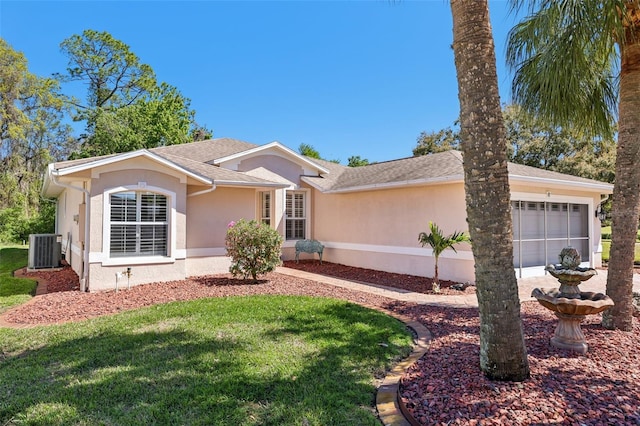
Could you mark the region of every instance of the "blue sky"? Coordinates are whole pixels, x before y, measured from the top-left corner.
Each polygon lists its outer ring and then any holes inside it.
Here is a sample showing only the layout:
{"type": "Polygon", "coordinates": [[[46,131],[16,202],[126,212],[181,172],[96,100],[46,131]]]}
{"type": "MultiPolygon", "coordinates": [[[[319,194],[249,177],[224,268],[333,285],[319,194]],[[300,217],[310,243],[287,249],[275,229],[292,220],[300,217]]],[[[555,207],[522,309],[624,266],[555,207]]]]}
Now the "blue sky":
{"type": "MultiPolygon", "coordinates": [[[[196,111],[196,120],[214,131],[214,137],[231,137],[258,144],[264,144],[276,140],[295,150],[303,143],[312,145],[325,158],[346,162],[349,156],[358,155],[371,161],[382,161],[411,156],[419,132],[437,130],[452,125],[459,112],[456,77],[452,49],[452,20],[448,1],[252,1],[58,1],[0,0],[0,34],[14,49],[25,53],[31,72],[43,76],[65,71],[68,59],[60,52],[59,45],[65,38],[88,29],[106,31],[127,44],[138,57],[153,68],[159,80],[177,87],[196,111]]],[[[510,100],[510,77],[504,63],[506,34],[515,22],[505,1],[492,1],[490,10],[495,40],[502,103],[510,100]]],[[[75,92],[84,99],[86,92],[75,92]]]]}

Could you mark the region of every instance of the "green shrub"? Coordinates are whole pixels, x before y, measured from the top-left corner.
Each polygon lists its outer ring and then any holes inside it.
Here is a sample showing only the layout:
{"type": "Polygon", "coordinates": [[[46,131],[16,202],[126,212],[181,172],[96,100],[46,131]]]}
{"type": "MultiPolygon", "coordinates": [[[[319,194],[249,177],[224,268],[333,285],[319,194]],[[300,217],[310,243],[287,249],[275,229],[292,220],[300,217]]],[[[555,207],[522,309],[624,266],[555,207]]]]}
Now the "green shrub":
{"type": "MultiPolygon", "coordinates": [[[[602,240],[611,240],[611,226],[605,226],[601,228],[601,236],[602,240]]],[[[640,230],[639,230],[636,237],[636,241],[640,242],[640,230]]]]}
{"type": "Polygon", "coordinates": [[[0,242],[11,243],[20,243],[28,240],[29,234],[53,233],[55,225],[55,204],[50,202],[42,202],[37,213],[33,214],[30,218],[26,217],[23,209],[15,207],[0,210],[0,242]]]}
{"type": "Polygon", "coordinates": [[[279,233],[265,224],[258,223],[254,220],[248,221],[242,219],[237,222],[231,222],[228,227],[225,241],[227,253],[233,260],[229,270],[234,276],[242,275],[245,280],[250,275],[256,283],[258,275],[273,271],[281,262],[281,247],[283,240],[279,233]]]}

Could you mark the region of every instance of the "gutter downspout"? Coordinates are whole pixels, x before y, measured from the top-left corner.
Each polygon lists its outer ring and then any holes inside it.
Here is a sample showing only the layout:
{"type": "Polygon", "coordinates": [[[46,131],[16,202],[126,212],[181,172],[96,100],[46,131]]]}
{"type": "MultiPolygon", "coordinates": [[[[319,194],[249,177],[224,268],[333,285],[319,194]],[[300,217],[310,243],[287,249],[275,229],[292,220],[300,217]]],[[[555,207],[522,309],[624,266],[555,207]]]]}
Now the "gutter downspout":
{"type": "Polygon", "coordinates": [[[84,255],[82,271],[82,277],[80,281],[80,289],[83,293],[87,290],[88,278],[89,252],[87,248],[87,240],[90,236],[90,193],[86,188],[75,186],[58,181],[58,172],[53,170],[52,165],[49,165],[49,174],[53,183],[56,185],[66,188],[83,192],[85,195],[85,211],[84,236],[83,249],[84,255]]]}
{"type": "Polygon", "coordinates": [[[195,193],[188,194],[188,197],[192,197],[201,195],[212,192],[213,191],[217,188],[215,183],[212,183],[212,187],[204,190],[193,192],[195,193]]]}

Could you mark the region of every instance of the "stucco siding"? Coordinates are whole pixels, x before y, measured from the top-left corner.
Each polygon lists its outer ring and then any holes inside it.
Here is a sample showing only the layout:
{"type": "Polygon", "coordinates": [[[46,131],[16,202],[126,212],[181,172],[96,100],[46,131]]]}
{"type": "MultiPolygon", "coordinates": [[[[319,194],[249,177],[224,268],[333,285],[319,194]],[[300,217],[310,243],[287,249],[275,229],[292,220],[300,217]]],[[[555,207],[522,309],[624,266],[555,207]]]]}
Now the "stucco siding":
{"type": "Polygon", "coordinates": [[[254,189],[218,187],[215,191],[205,194],[187,198],[187,208],[189,217],[187,222],[186,241],[188,253],[194,249],[205,249],[224,248],[227,228],[229,223],[241,219],[254,220],[256,215],[255,205],[256,199],[256,193],[254,189]]]}
{"type": "Polygon", "coordinates": [[[131,266],[138,278],[130,280],[133,286],[137,283],[181,279],[185,277],[186,226],[186,182],[172,171],[166,170],[149,161],[136,159],[119,163],[117,168],[112,165],[94,170],[91,189],[91,232],[89,244],[90,256],[90,291],[99,290],[112,285],[116,272],[120,272],[131,266]],[[110,258],[109,247],[104,234],[109,212],[105,211],[106,195],[122,190],[159,192],[169,196],[169,219],[168,252],[166,257],[142,258],[132,257],[110,258]],[[108,284],[104,284],[105,279],[108,284]]]}
{"type": "Polygon", "coordinates": [[[188,257],[186,260],[186,273],[188,277],[200,276],[216,274],[224,274],[229,272],[229,268],[231,264],[231,259],[226,256],[211,256],[209,257],[188,257]]]}
{"type": "MultiPolygon", "coordinates": [[[[128,284],[132,286],[149,283],[164,282],[176,280],[183,280],[186,276],[186,261],[183,259],[174,262],[161,264],[135,265],[131,266],[131,274],[128,284]]],[[[116,274],[121,273],[126,271],[127,266],[105,266],[100,264],[94,263],[90,265],[90,286],[89,290],[93,292],[109,290],[114,290],[116,285],[116,274]]],[[[118,285],[120,289],[127,288],[127,277],[124,275],[118,279],[118,285]]]]}
{"type": "Polygon", "coordinates": [[[299,185],[301,175],[303,174],[303,169],[297,164],[283,157],[275,155],[262,155],[260,156],[256,156],[242,160],[238,166],[238,171],[246,172],[261,168],[265,169],[284,178],[289,181],[299,185]]]}
{"type": "Polygon", "coordinates": [[[463,185],[452,184],[429,187],[420,187],[342,194],[323,194],[313,191],[313,218],[315,238],[330,241],[366,244],[412,247],[420,247],[417,240],[419,232],[428,230],[428,221],[433,221],[446,233],[456,231],[466,231],[466,215],[463,185]]]}
{"type": "MultiPolygon", "coordinates": [[[[312,214],[313,222],[313,238],[320,240],[326,246],[323,259],[332,262],[392,272],[433,277],[434,261],[430,248],[422,248],[418,242],[419,232],[428,231],[428,221],[433,221],[447,234],[457,231],[467,231],[464,192],[462,183],[445,185],[404,188],[344,194],[324,194],[313,190],[312,214]]],[[[474,276],[471,248],[468,244],[461,244],[456,247],[458,253],[449,250],[441,255],[439,263],[441,279],[473,282],[474,276]]],[[[293,250],[287,250],[288,259],[293,250]]]]}
{"type": "MultiPolygon", "coordinates": [[[[66,251],[65,256],[65,260],[70,264],[72,268],[78,275],[82,275],[82,248],[83,244],[81,239],[84,232],[83,226],[84,212],[84,193],[78,190],[67,188],[62,193],[57,200],[57,217],[56,232],[62,236],[62,250],[66,251]]],[[[78,181],[76,182],[68,182],[71,186],[82,188],[82,182],[78,181]]]]}

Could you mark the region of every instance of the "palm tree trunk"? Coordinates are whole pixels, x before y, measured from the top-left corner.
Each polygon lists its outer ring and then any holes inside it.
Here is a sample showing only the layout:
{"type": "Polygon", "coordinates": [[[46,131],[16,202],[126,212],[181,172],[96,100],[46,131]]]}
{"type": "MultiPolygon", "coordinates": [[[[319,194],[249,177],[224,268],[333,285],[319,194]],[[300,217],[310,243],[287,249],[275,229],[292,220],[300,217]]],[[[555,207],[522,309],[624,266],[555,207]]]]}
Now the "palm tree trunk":
{"type": "Polygon", "coordinates": [[[520,304],[513,262],[512,227],[507,162],[507,147],[498,89],[494,43],[490,23],[487,0],[451,0],[454,40],[453,44],[459,91],[462,148],[468,221],[475,264],[475,275],[480,317],[480,364],[483,372],[489,379],[516,381],[521,381],[529,377],[529,368],[520,312],[520,304]]]}
{"type": "Polygon", "coordinates": [[[621,48],[621,61],[618,141],[615,170],[615,181],[612,205],[612,239],[606,291],[616,305],[604,312],[602,321],[603,327],[631,331],[633,309],[632,300],[634,252],[640,212],[640,121],[637,117],[640,111],[640,13],[635,5],[628,5],[627,15],[633,20],[635,25],[626,28],[626,39],[621,48]]]}

